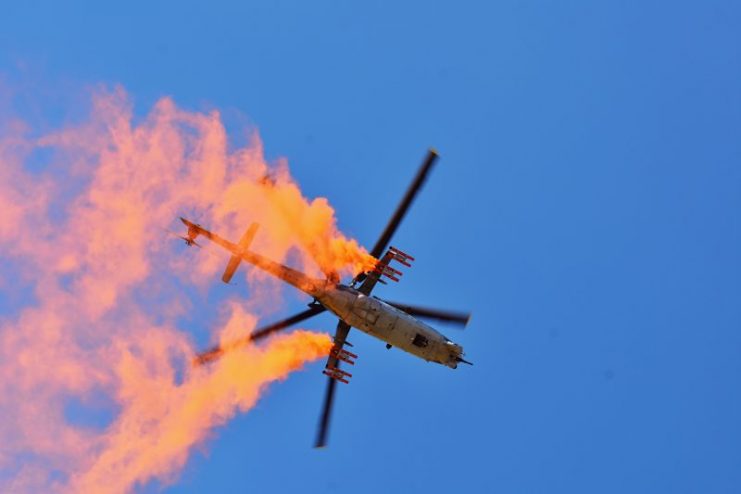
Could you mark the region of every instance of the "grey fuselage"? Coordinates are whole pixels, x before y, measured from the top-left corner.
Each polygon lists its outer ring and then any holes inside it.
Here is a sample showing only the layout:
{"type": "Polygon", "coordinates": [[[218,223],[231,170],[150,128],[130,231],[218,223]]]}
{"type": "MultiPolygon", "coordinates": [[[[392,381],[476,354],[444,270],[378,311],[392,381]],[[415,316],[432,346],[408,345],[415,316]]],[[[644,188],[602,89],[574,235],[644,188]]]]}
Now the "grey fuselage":
{"type": "Polygon", "coordinates": [[[315,298],[328,309],[348,324],[395,347],[428,361],[439,363],[455,369],[464,352],[462,348],[428,325],[408,314],[373,296],[367,296],[347,285],[337,284],[314,294],[315,298]]]}

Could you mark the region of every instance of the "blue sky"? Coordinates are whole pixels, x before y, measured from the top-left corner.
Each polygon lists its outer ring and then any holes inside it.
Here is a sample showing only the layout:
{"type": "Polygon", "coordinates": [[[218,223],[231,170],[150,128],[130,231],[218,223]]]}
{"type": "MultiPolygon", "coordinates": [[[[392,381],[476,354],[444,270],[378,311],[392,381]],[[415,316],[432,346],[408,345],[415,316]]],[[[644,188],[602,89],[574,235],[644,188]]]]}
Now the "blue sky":
{"type": "MultiPolygon", "coordinates": [[[[342,230],[371,246],[430,145],[438,149],[442,158],[393,243],[418,258],[402,283],[378,292],[394,300],[470,310],[475,314],[466,332],[443,331],[464,346],[475,367],[452,370],[418,361],[360,333],[352,339],[360,356],[351,385],[340,388],[328,450],[311,450],[324,386],[320,363],[271,388],[258,407],[218,430],[204,453],[196,453],[169,493],[220,492],[380,492],[735,493],[741,491],[741,218],[741,7],[735,2],[417,2],[123,2],[113,5],[30,1],[6,4],[0,23],[0,75],[36,95],[101,84],[123,84],[142,115],[164,94],[188,109],[222,109],[236,140],[247,123],[260,129],[269,158],[285,157],[307,196],[327,196],[337,210],[342,230]]],[[[73,96],[41,111],[47,119],[71,112],[73,96]]],[[[334,320],[324,316],[309,326],[332,331],[334,320]]]]}

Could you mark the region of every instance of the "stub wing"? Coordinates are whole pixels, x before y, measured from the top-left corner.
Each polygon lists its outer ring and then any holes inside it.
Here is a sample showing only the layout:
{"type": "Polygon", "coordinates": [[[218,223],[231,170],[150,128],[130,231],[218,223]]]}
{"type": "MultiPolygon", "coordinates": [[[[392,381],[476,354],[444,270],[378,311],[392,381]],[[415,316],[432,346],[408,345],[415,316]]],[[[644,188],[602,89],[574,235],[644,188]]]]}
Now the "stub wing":
{"type": "Polygon", "coordinates": [[[378,282],[387,283],[381,278],[384,277],[395,282],[401,281],[402,272],[390,266],[391,261],[396,261],[407,267],[411,267],[411,261],[415,261],[413,257],[391,246],[386,253],[376,265],[374,269],[367,274],[358,290],[365,295],[369,295],[378,282]]]}
{"type": "Polygon", "coordinates": [[[353,366],[357,357],[358,356],[344,349],[346,343],[346,339],[351,327],[343,321],[339,321],[334,338],[334,344],[331,350],[323,373],[333,379],[347,384],[349,379],[353,375],[340,369],[340,361],[344,362],[353,366]]]}

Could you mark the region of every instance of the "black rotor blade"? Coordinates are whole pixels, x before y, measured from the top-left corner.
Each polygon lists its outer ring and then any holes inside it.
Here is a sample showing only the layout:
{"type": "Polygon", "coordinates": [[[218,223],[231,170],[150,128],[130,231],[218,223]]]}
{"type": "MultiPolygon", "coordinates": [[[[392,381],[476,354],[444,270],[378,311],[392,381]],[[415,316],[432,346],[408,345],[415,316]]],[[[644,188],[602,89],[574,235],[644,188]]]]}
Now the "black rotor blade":
{"type": "Polygon", "coordinates": [[[293,325],[319,314],[327,310],[326,308],[320,305],[314,305],[307,310],[286,319],[257,330],[251,333],[249,337],[250,341],[256,341],[268,336],[274,332],[279,331],[293,325]]]}
{"type": "Polygon", "coordinates": [[[471,314],[467,313],[434,309],[388,301],[385,302],[413,316],[428,318],[448,322],[460,324],[465,326],[469,321],[471,314]]]}
{"type": "Polygon", "coordinates": [[[407,212],[416,195],[424,182],[431,168],[438,156],[437,152],[433,149],[430,149],[424,161],[389,222],[370,253],[374,258],[380,258],[384,250],[388,245],[397,228],[407,212]]]}
{"type": "Polygon", "coordinates": [[[325,393],[325,398],[318,432],[314,447],[317,448],[321,448],[326,446],[328,437],[329,424],[334,396],[337,383],[335,379],[328,377],[327,385],[325,393]]]}
{"type": "Polygon", "coordinates": [[[250,335],[234,341],[222,346],[215,346],[210,349],[196,355],[193,361],[195,365],[203,365],[209,363],[218,359],[226,352],[246,345],[250,343],[264,338],[275,332],[279,331],[326,311],[326,308],[320,305],[315,305],[306,310],[288,318],[255,330],[250,335]]]}
{"type": "MultiPolygon", "coordinates": [[[[326,446],[328,437],[329,425],[337,382],[334,378],[328,377],[327,387],[325,393],[325,397],[315,444],[315,448],[321,448],[326,446]]],[[[351,327],[341,319],[338,323],[335,336],[335,346],[340,341],[343,345],[347,334],[351,327]]],[[[328,364],[336,368],[340,368],[340,362],[337,358],[330,356],[328,364]]]]}

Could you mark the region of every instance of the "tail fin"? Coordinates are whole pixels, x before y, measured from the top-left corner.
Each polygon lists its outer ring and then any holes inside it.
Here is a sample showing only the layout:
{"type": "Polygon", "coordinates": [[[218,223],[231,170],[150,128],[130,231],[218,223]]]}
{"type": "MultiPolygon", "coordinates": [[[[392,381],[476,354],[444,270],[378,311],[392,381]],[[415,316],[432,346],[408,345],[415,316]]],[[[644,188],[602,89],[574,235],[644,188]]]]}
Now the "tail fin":
{"type": "MultiPolygon", "coordinates": [[[[240,255],[236,254],[232,255],[222,276],[222,281],[228,284],[231,280],[239,265],[242,259],[240,255]]],[[[243,252],[247,251],[255,235],[259,225],[256,223],[252,223],[252,224],[241,238],[238,245],[239,249],[243,252]]]]}

